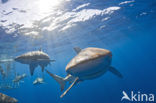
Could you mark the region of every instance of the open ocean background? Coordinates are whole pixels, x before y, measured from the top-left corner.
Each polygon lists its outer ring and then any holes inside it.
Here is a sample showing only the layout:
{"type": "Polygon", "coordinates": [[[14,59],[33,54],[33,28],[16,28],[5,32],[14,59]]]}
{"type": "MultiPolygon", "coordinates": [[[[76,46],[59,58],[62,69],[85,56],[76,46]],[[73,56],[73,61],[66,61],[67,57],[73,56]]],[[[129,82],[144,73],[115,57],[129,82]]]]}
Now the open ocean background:
{"type": "MultiPolygon", "coordinates": [[[[49,55],[51,59],[55,59],[57,61],[45,68],[55,74],[65,77],[66,75],[65,68],[67,64],[76,54],[73,48],[76,47],[84,48],[89,47],[95,47],[104,48],[112,51],[113,56],[112,61],[112,65],[123,74],[124,78],[120,79],[113,74],[109,72],[98,78],[93,80],[84,81],[73,87],[65,97],[61,99],[59,97],[61,93],[59,84],[44,71],[45,79],[45,83],[40,85],[33,85],[32,83],[37,76],[42,76],[40,66],[35,70],[34,74],[31,78],[29,71],[29,66],[15,62],[13,62],[14,68],[18,74],[26,73],[28,76],[24,79],[24,83],[20,83],[19,87],[15,89],[3,90],[0,89],[1,92],[18,99],[20,103],[122,103],[130,103],[127,101],[121,101],[122,93],[123,89],[128,95],[132,91],[150,94],[151,93],[156,94],[156,21],[156,0],[83,0],[13,0],[1,0],[0,7],[0,58],[3,59],[13,58],[25,52],[37,50],[40,48],[49,55]]],[[[67,88],[70,85],[66,85],[67,88]]]]}

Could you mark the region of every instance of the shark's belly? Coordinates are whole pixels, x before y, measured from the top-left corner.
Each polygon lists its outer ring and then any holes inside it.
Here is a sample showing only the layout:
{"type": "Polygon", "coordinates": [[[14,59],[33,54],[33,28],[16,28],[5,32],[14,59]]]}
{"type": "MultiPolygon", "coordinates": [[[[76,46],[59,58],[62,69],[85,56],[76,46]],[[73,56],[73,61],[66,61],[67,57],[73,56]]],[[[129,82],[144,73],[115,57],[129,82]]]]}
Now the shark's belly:
{"type": "Polygon", "coordinates": [[[69,69],[68,70],[67,72],[72,75],[76,77],[83,78],[85,78],[89,76],[93,75],[102,71],[102,72],[107,71],[107,70],[111,63],[111,58],[109,57],[100,57],[102,58],[93,59],[95,60],[90,60],[86,62],[79,64],[69,69]]]}
{"type": "Polygon", "coordinates": [[[49,62],[50,59],[46,56],[42,55],[34,55],[28,56],[26,55],[22,57],[17,61],[23,64],[45,64],[45,63],[49,64],[50,60],[49,62]]]}
{"type": "Polygon", "coordinates": [[[83,76],[82,76],[78,79],[83,80],[88,80],[95,79],[105,74],[107,71],[109,67],[105,69],[100,70],[102,71],[95,72],[95,73],[83,76]]]}

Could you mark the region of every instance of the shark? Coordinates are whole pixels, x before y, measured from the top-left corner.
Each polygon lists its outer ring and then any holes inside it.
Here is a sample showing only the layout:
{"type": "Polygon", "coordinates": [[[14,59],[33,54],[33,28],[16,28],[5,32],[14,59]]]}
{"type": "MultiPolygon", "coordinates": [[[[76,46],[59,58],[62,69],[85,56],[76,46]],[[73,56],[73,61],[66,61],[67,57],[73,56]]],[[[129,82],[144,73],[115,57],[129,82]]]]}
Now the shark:
{"type": "Polygon", "coordinates": [[[71,83],[71,85],[62,93],[61,98],[65,96],[72,87],[76,85],[76,84],[86,80],[91,80],[99,77],[103,75],[108,71],[120,78],[123,78],[122,74],[115,68],[112,65],[111,67],[112,56],[112,52],[109,50],[101,48],[89,47],[84,49],[78,48],[80,47],[75,47],[74,50],[76,51],[77,55],[72,59],[71,60],[67,65],[65,69],[66,73],[67,71],[67,76],[64,78],[50,72],[51,71],[46,70],[47,73],[55,80],[60,84],[61,90],[62,91],[63,91],[67,82],[71,83]]]}
{"type": "Polygon", "coordinates": [[[27,76],[25,73],[24,74],[16,76],[13,81],[14,82],[18,83],[27,76]]]}
{"type": "Polygon", "coordinates": [[[15,98],[14,98],[2,93],[0,93],[0,103],[17,103],[19,101],[15,98]]]}
{"type": "Polygon", "coordinates": [[[34,73],[34,71],[37,66],[40,66],[42,69],[42,73],[44,71],[45,67],[51,63],[51,62],[55,62],[55,60],[51,60],[48,54],[45,53],[41,50],[37,50],[39,51],[33,51],[25,53],[19,56],[18,56],[14,59],[15,61],[20,63],[29,65],[29,66],[31,77],[34,73]]]}
{"type": "Polygon", "coordinates": [[[44,79],[39,77],[35,79],[33,83],[35,85],[39,84],[43,84],[44,83],[44,79]]]}

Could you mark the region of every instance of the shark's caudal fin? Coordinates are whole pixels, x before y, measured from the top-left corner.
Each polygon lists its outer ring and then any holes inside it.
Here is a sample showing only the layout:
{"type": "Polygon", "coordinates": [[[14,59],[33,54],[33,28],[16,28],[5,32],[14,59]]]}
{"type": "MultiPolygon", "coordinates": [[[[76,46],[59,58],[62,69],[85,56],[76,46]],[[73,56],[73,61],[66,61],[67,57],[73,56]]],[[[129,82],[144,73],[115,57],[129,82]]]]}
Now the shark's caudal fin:
{"type": "Polygon", "coordinates": [[[61,87],[61,91],[63,91],[66,83],[66,80],[63,78],[57,75],[51,73],[47,70],[45,71],[59,83],[61,87]]]}
{"type": "Polygon", "coordinates": [[[116,69],[115,68],[110,66],[108,70],[117,76],[121,78],[123,78],[122,74],[116,69]]]}
{"type": "Polygon", "coordinates": [[[73,82],[69,87],[60,97],[61,98],[66,95],[69,90],[75,85],[73,84],[76,84],[79,79],[77,76],[73,82]]]}
{"type": "Polygon", "coordinates": [[[75,52],[78,54],[82,49],[78,47],[74,47],[75,52]]]}
{"type": "Polygon", "coordinates": [[[34,64],[30,64],[29,67],[31,76],[33,76],[35,68],[38,66],[34,64]]]}

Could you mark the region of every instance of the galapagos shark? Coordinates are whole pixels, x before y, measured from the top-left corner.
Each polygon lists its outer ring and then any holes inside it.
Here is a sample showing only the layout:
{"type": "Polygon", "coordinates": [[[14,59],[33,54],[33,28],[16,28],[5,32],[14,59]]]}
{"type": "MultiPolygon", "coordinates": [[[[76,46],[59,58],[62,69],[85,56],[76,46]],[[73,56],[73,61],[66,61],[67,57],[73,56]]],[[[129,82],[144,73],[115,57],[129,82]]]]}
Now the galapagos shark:
{"type": "Polygon", "coordinates": [[[29,65],[29,66],[31,77],[34,73],[34,71],[37,66],[40,66],[42,68],[42,72],[43,72],[45,67],[49,64],[51,63],[49,62],[53,62],[56,60],[50,60],[50,57],[48,56],[49,55],[40,50],[36,51],[34,51],[28,52],[19,56],[17,56],[14,60],[23,64],[25,64],[29,65]]]}
{"type": "Polygon", "coordinates": [[[35,85],[39,84],[43,84],[44,83],[44,79],[39,77],[35,79],[33,83],[35,85]]]}
{"type": "Polygon", "coordinates": [[[72,83],[68,88],[68,89],[64,91],[64,92],[60,97],[62,98],[73,86],[81,81],[87,80],[91,80],[99,77],[106,73],[108,71],[112,72],[114,74],[120,78],[122,78],[123,77],[121,73],[118,70],[111,66],[112,56],[112,55],[111,51],[105,49],[99,48],[95,48],[91,47],[83,49],[77,47],[73,49],[75,50],[77,54],[67,65],[65,69],[67,73],[67,76],[64,78],[57,75],[53,74],[47,70],[46,71],[47,73],[59,83],[61,87],[61,91],[63,91],[65,86],[66,82],[72,83]]]}
{"type": "Polygon", "coordinates": [[[17,103],[18,101],[18,100],[14,98],[9,96],[2,93],[0,93],[0,103],[17,103]]]}
{"type": "Polygon", "coordinates": [[[47,55],[49,54],[47,54],[40,49],[36,51],[34,51],[28,52],[23,54],[11,59],[6,59],[0,60],[0,63],[3,63],[15,61],[20,63],[29,65],[29,66],[31,77],[34,73],[34,71],[37,66],[40,66],[42,68],[42,72],[44,71],[45,67],[51,63],[51,62],[55,62],[55,60],[51,60],[49,56],[47,55]]]}
{"type": "Polygon", "coordinates": [[[25,73],[24,74],[16,76],[14,80],[13,81],[13,82],[17,82],[18,83],[27,76],[25,73]]]}

